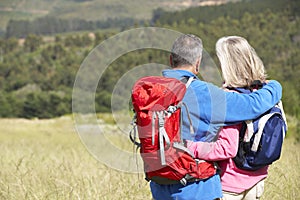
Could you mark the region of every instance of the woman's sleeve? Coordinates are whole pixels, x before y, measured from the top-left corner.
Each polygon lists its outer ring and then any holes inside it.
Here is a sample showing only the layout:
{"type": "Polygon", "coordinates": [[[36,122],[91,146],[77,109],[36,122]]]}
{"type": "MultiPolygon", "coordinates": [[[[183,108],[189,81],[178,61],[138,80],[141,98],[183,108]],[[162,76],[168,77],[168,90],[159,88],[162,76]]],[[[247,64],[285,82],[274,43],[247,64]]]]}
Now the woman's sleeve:
{"type": "Polygon", "coordinates": [[[211,123],[218,123],[223,120],[223,122],[234,122],[243,121],[247,120],[254,119],[262,114],[271,108],[279,102],[282,96],[282,88],[278,81],[270,81],[270,82],[263,87],[263,88],[249,94],[240,94],[231,92],[227,92],[223,91],[219,88],[215,87],[211,84],[208,84],[208,88],[212,99],[212,110],[215,111],[212,115],[211,123]]]}
{"type": "Polygon", "coordinates": [[[280,84],[276,81],[270,81],[270,82],[263,87],[263,88],[253,92],[248,95],[234,93],[228,92],[226,100],[227,100],[227,110],[226,121],[230,121],[245,120],[253,119],[257,117],[265,112],[271,108],[279,102],[282,96],[282,89],[280,84]]]}
{"type": "Polygon", "coordinates": [[[227,159],[235,157],[237,153],[238,148],[239,136],[239,131],[241,126],[240,124],[238,125],[223,127],[219,134],[219,136],[216,142],[196,142],[188,141],[187,146],[194,154],[196,158],[197,158],[210,161],[215,161],[227,159]]]}

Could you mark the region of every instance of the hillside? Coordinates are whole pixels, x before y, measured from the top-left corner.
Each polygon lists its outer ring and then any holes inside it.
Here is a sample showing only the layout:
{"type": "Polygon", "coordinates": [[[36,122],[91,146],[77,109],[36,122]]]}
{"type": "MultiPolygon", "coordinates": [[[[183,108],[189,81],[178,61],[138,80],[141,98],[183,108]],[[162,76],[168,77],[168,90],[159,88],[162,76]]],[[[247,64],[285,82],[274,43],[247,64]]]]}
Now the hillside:
{"type": "Polygon", "coordinates": [[[127,0],[126,2],[119,0],[43,0],[1,0],[0,5],[0,31],[3,32],[9,20],[20,20],[35,19],[44,16],[54,16],[59,18],[70,19],[101,20],[105,20],[109,18],[131,18],[138,20],[150,19],[152,16],[152,11],[158,8],[162,8],[166,10],[178,10],[195,6],[208,5],[221,4],[230,1],[238,1],[236,0],[187,0],[183,1],[179,0],[150,0],[152,1],[144,0],[127,0]]]}
{"type": "MultiPolygon", "coordinates": [[[[51,118],[72,112],[72,91],[77,72],[82,62],[94,47],[103,41],[118,33],[118,29],[112,30],[81,29],[81,32],[73,32],[61,34],[55,34],[45,37],[39,32],[35,35],[31,33],[22,39],[23,45],[19,44],[17,38],[11,37],[6,39],[0,38],[0,101],[1,105],[0,112],[0,117],[51,118]]],[[[216,40],[225,35],[239,35],[246,38],[255,49],[263,61],[270,79],[275,79],[281,82],[283,89],[283,101],[286,113],[300,120],[300,87],[299,83],[300,69],[299,62],[300,48],[300,19],[298,10],[299,6],[299,1],[284,0],[266,1],[253,0],[251,4],[245,2],[209,7],[205,8],[211,12],[202,12],[204,7],[189,8],[189,15],[184,14],[188,11],[177,11],[175,15],[165,11],[160,11],[155,19],[155,26],[179,31],[185,33],[192,33],[201,37],[204,43],[205,49],[217,62],[214,49],[216,40]],[[205,21],[210,16],[211,20],[205,21]]],[[[123,55],[114,61],[104,73],[95,95],[96,112],[111,112],[111,99],[114,88],[120,78],[132,69],[138,66],[149,63],[156,63],[168,65],[168,52],[151,49],[143,49],[123,55]]],[[[47,23],[40,21],[41,28],[36,30],[45,30],[49,28],[55,32],[59,27],[54,22],[51,26],[47,23]]],[[[26,28],[26,22],[17,27],[10,33],[21,33],[26,28]]],[[[132,85],[124,85],[124,91],[130,91],[132,85]]],[[[126,47],[127,41],[119,41],[118,45],[126,47]]],[[[121,93],[115,97],[123,98],[121,93]]],[[[138,35],[137,41],[144,36],[138,35]]],[[[121,110],[126,108],[121,106],[117,108],[121,110]]],[[[28,27],[31,32],[34,27],[28,27]]],[[[52,19],[48,17],[43,19],[52,19]]],[[[39,27],[37,22],[35,26],[39,27]]]]}

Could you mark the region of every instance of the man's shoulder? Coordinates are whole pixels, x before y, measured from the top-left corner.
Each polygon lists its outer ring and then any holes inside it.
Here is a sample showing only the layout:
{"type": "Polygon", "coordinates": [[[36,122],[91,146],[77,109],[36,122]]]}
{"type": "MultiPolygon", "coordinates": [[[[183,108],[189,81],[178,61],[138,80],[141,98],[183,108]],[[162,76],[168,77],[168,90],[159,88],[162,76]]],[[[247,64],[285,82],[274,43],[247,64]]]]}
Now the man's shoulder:
{"type": "Polygon", "coordinates": [[[196,88],[200,87],[201,88],[205,88],[203,87],[207,88],[209,83],[206,82],[199,79],[200,78],[195,77],[193,81],[192,82],[190,87],[192,88],[196,88]]]}

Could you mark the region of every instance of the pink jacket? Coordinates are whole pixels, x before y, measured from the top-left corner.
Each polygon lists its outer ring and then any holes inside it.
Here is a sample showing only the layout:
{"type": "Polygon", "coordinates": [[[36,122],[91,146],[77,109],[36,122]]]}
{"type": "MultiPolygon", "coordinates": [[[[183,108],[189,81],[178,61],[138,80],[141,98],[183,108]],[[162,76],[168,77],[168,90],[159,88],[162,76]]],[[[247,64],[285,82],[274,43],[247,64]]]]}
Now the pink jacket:
{"type": "Polygon", "coordinates": [[[236,167],[232,159],[236,156],[238,148],[239,136],[239,131],[242,124],[231,126],[223,127],[219,134],[219,139],[215,142],[188,142],[188,147],[194,154],[197,158],[210,161],[218,161],[219,166],[221,170],[221,174],[222,190],[235,193],[241,193],[246,190],[252,187],[261,180],[267,177],[268,166],[267,166],[256,171],[250,171],[242,170],[236,167]]]}

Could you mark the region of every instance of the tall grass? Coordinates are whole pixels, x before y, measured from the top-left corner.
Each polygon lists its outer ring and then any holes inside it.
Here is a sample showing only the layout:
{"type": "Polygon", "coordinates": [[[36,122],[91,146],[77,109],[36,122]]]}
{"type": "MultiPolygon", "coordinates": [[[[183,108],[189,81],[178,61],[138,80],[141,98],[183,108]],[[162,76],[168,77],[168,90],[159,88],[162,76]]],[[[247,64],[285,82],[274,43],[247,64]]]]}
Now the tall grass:
{"type": "MultiPolygon", "coordinates": [[[[144,179],[144,174],[136,174],[126,173],[111,169],[98,161],[89,153],[82,143],[74,128],[73,120],[69,117],[63,117],[56,119],[44,120],[0,119],[0,199],[10,200],[21,199],[56,199],[60,200],[71,199],[105,199],[109,200],[114,199],[151,199],[148,183],[144,179]]],[[[281,159],[270,167],[270,174],[266,181],[265,190],[263,200],[285,200],[300,199],[300,193],[297,188],[300,188],[299,166],[300,162],[300,145],[292,137],[286,139],[281,159]]],[[[122,143],[130,142],[125,140],[122,143]]],[[[116,145],[120,145],[117,141],[116,145]]],[[[128,145],[124,145],[126,149],[128,145]]]]}
{"type": "Polygon", "coordinates": [[[91,156],[85,148],[74,129],[72,120],[69,118],[59,118],[61,119],[41,120],[26,120],[18,119],[10,120],[4,119],[0,120],[0,164],[1,168],[0,173],[0,199],[10,200],[23,199],[85,199],[149,199],[150,195],[146,181],[143,180],[142,175],[122,173],[118,171],[111,169],[100,163],[91,156]]]}
{"type": "Polygon", "coordinates": [[[295,142],[294,138],[287,138],[284,143],[283,151],[280,160],[273,163],[270,167],[268,178],[266,180],[265,185],[265,189],[264,194],[262,200],[300,200],[300,190],[299,192],[300,184],[300,167],[299,169],[300,161],[300,144],[295,142]]]}

